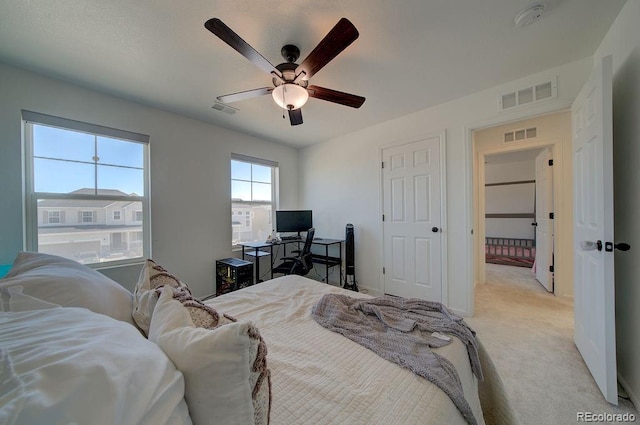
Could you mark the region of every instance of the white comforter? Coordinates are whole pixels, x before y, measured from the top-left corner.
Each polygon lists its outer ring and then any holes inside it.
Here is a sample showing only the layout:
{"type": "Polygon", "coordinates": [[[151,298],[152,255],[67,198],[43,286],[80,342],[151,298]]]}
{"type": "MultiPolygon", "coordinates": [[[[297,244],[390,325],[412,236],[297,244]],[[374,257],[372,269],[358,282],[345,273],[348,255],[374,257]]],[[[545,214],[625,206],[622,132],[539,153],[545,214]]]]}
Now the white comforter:
{"type": "MultiPolygon", "coordinates": [[[[250,319],[256,324],[268,347],[268,363],[272,377],[272,398],[271,425],[360,424],[465,424],[463,417],[446,394],[434,385],[409,371],[378,356],[371,351],[317,324],[311,317],[311,308],[320,297],[327,293],[343,293],[356,297],[369,297],[364,294],[348,291],[299,276],[286,276],[206,301],[212,306],[239,319],[250,319]]],[[[471,372],[466,347],[455,337],[452,343],[436,350],[454,364],[462,381],[465,395],[479,423],[484,425],[477,388],[477,381],[471,372]]]]}

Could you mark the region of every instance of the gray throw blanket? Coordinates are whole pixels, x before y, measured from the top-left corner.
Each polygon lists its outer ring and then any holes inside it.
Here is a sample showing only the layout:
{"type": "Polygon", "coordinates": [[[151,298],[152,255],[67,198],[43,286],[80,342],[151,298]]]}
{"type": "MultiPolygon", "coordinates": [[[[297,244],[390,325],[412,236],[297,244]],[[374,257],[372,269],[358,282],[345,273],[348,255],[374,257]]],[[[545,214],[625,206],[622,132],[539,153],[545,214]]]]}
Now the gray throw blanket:
{"type": "Polygon", "coordinates": [[[459,377],[453,363],[429,349],[440,347],[451,343],[430,335],[435,332],[457,337],[466,345],[473,373],[479,380],[483,379],[474,331],[465,323],[461,317],[451,312],[440,303],[416,299],[411,299],[389,296],[370,299],[359,299],[339,294],[326,294],[313,307],[312,316],[319,324],[328,329],[341,334],[367,348],[384,358],[412,371],[436,385],[447,394],[469,424],[478,424],[465,397],[459,377]]]}

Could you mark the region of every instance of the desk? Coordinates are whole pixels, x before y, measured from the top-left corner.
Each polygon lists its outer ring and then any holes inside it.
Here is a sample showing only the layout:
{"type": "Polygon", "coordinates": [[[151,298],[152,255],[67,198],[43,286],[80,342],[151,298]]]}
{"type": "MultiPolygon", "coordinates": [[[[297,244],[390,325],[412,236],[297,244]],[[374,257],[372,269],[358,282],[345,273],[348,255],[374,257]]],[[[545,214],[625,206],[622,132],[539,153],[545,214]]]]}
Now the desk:
{"type": "MultiPolygon", "coordinates": [[[[290,239],[277,242],[242,242],[238,244],[242,246],[242,260],[246,255],[255,258],[255,282],[260,283],[259,261],[260,257],[269,256],[270,262],[271,278],[273,278],[273,247],[283,245],[284,247],[284,256],[286,256],[286,245],[293,243],[297,244],[304,243],[305,239],[290,239]],[[269,252],[262,251],[262,249],[269,247],[269,252]],[[245,251],[248,247],[249,251],[245,251]]],[[[337,239],[314,238],[312,245],[317,245],[324,246],[324,254],[316,254],[312,253],[312,261],[315,263],[326,265],[325,282],[328,283],[329,267],[340,266],[339,284],[342,284],[342,244],[345,240],[337,239]],[[329,246],[339,244],[338,256],[329,256],[329,246]]]]}

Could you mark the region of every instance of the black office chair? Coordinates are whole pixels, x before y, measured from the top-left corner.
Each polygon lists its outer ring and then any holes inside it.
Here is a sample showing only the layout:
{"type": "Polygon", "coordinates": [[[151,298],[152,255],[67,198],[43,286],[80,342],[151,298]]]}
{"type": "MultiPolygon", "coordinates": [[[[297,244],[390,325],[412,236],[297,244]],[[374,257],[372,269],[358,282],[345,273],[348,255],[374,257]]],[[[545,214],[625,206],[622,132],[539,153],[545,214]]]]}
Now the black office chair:
{"type": "Polygon", "coordinates": [[[303,249],[299,252],[297,257],[282,257],[282,263],[273,268],[273,272],[288,275],[293,274],[303,276],[307,274],[313,267],[312,259],[311,246],[314,236],[315,228],[310,228],[307,232],[303,249]]]}

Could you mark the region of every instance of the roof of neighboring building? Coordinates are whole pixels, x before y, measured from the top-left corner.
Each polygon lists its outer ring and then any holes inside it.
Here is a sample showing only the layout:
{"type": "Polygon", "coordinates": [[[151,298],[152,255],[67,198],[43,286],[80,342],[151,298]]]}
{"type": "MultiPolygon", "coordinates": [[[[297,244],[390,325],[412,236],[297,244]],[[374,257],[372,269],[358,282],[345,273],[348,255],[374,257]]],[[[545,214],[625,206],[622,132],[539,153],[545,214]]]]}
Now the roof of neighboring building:
{"type": "MultiPolygon", "coordinates": [[[[122,208],[134,202],[134,201],[125,200],[121,201],[107,200],[89,200],[59,199],[46,199],[38,202],[38,208],[105,208],[115,203],[123,203],[122,208]]],[[[127,194],[119,190],[107,189],[97,189],[97,195],[108,196],[116,196],[120,197],[133,196],[138,196],[135,194],[127,194]]],[[[68,194],[75,195],[92,195],[96,194],[95,189],[89,188],[82,188],[71,192],[68,194]]]]}

